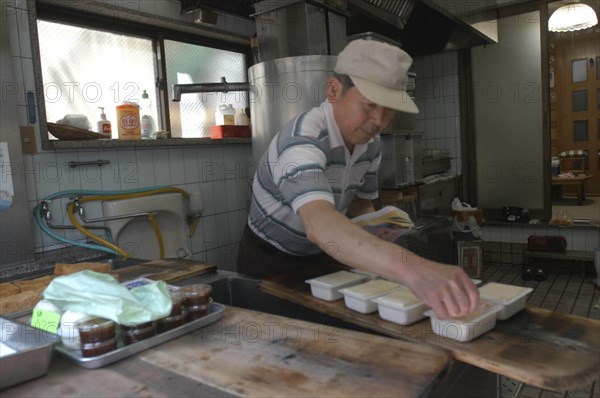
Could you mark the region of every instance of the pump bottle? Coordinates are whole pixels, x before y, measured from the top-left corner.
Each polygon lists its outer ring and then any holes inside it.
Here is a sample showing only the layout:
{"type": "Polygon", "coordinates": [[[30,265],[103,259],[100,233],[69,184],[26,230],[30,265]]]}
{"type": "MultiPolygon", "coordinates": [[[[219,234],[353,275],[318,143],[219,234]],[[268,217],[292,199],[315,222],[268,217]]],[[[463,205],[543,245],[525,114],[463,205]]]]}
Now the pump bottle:
{"type": "Polygon", "coordinates": [[[151,101],[148,94],[146,90],[143,90],[141,102],[141,111],[140,109],[141,116],[141,133],[142,139],[156,139],[156,130],[154,120],[152,116],[151,101]]]}
{"type": "Polygon", "coordinates": [[[97,107],[102,110],[101,111],[100,118],[97,123],[97,132],[103,134],[110,136],[111,136],[112,132],[111,122],[107,120],[106,115],[104,112],[104,108],[102,107],[97,107]]]}

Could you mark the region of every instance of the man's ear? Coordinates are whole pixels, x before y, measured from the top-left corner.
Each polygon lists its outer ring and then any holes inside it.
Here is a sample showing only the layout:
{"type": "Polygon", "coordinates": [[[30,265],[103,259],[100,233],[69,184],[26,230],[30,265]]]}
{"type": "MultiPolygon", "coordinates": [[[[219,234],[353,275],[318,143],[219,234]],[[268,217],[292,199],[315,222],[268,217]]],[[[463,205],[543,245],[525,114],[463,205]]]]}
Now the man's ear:
{"type": "Polygon", "coordinates": [[[337,78],[332,76],[328,81],[327,92],[327,99],[330,103],[334,103],[338,101],[342,96],[342,92],[343,86],[341,81],[337,78]]]}

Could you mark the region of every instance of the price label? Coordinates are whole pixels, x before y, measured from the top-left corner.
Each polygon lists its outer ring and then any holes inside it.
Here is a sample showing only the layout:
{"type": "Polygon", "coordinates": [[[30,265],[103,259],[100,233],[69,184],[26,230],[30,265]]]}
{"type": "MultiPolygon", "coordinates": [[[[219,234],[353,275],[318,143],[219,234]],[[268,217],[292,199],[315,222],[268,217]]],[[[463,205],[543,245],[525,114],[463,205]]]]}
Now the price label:
{"type": "Polygon", "coordinates": [[[39,309],[34,309],[32,313],[31,326],[41,330],[56,334],[60,323],[61,314],[55,312],[39,309]]]}

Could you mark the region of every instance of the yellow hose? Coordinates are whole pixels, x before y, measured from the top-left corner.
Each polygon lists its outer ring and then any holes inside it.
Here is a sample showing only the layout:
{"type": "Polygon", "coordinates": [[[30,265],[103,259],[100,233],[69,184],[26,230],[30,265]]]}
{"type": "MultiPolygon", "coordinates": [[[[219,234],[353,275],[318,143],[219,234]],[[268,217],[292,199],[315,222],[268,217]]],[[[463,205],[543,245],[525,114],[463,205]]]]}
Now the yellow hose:
{"type": "Polygon", "coordinates": [[[154,230],[158,240],[159,246],[159,253],[160,259],[164,259],[165,256],[164,251],[164,242],[157,222],[153,214],[149,213],[147,217],[152,226],[153,230],[154,230]]]}
{"type": "Polygon", "coordinates": [[[123,250],[117,246],[95,235],[84,228],[78,223],[74,215],[75,210],[74,206],[74,202],[69,202],[67,210],[68,216],[71,222],[75,228],[83,234],[96,242],[101,244],[117,252],[126,259],[129,257],[128,253],[123,250]]]}
{"type": "Polygon", "coordinates": [[[198,222],[198,219],[195,217],[194,217],[190,226],[190,231],[188,236],[191,238],[194,234],[196,230],[198,222]]]}
{"type": "MultiPolygon", "coordinates": [[[[104,201],[109,200],[117,200],[149,196],[155,194],[176,192],[189,199],[189,193],[183,189],[171,187],[172,188],[161,188],[153,190],[135,193],[107,195],[95,195],[79,198],[79,203],[83,203],[87,202],[100,200],[104,201]]],[[[68,204],[68,216],[74,227],[83,234],[94,241],[112,249],[125,258],[129,257],[127,252],[115,245],[101,238],[90,232],[78,223],[74,215],[75,210],[73,201],[68,204]]],[[[159,228],[154,217],[149,213],[148,218],[158,238],[160,251],[160,258],[164,260],[164,242],[159,228]]]]}

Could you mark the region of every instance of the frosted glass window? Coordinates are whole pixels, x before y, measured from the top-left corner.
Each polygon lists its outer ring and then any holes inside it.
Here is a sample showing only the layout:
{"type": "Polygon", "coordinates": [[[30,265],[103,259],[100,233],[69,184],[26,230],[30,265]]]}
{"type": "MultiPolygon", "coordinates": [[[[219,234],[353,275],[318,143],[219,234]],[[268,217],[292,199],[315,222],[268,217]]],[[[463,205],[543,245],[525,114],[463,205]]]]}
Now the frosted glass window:
{"type": "Polygon", "coordinates": [[[581,120],[577,121],[573,121],[573,137],[574,141],[588,141],[588,121],[586,120],[581,120]]]}
{"type": "MultiPolygon", "coordinates": [[[[173,84],[206,83],[220,83],[223,76],[230,83],[247,82],[247,73],[246,58],[244,54],[192,44],[165,40],[165,51],[167,78],[167,86],[171,88],[173,84]]],[[[172,90],[169,90],[169,108],[172,136],[177,137],[189,138],[196,137],[210,137],[210,126],[214,124],[215,112],[220,104],[232,104],[236,110],[236,114],[241,110],[248,107],[248,93],[243,91],[239,92],[219,93],[192,93],[182,94],[180,102],[172,102],[172,90]]]]}
{"type": "Polygon", "coordinates": [[[572,82],[583,82],[587,80],[587,59],[581,59],[583,60],[578,60],[572,61],[572,82]]]}
{"type": "Polygon", "coordinates": [[[588,107],[587,100],[587,90],[580,90],[576,91],[573,91],[572,96],[573,103],[572,104],[572,111],[574,112],[578,112],[587,111],[588,107]]]}
{"type": "Polygon", "coordinates": [[[70,114],[81,114],[87,116],[90,122],[92,131],[96,131],[97,122],[100,118],[100,107],[104,108],[107,118],[112,123],[112,137],[117,139],[116,106],[126,101],[140,101],[143,90],[147,90],[153,104],[154,120],[158,121],[157,94],[155,86],[155,64],[152,40],[148,39],[46,21],[38,20],[41,63],[47,122],[55,122],[70,114]]]}

